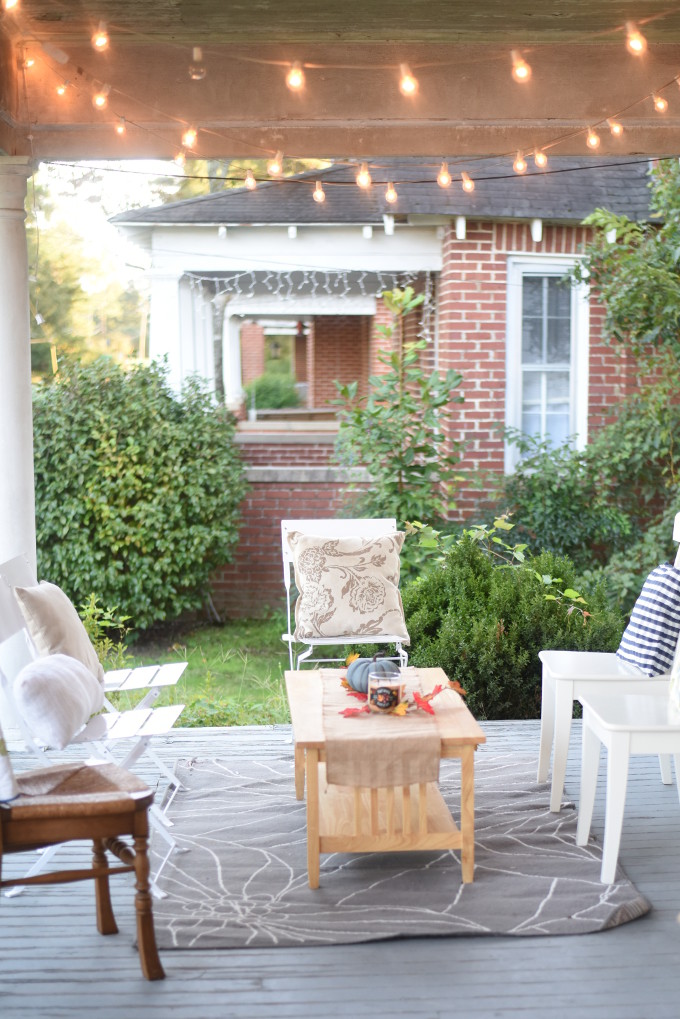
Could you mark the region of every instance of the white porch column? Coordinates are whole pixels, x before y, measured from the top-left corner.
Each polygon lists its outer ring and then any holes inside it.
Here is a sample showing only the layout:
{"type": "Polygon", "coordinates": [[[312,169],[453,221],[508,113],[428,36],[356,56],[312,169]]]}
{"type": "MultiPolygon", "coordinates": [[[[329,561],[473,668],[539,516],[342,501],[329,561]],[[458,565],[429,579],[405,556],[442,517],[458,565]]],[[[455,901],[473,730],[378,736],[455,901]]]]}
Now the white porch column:
{"type": "Polygon", "coordinates": [[[149,272],[150,286],[150,316],[149,357],[153,360],[160,360],[167,355],[169,370],[168,381],[173,390],[180,391],[184,373],[184,354],[181,335],[179,284],[181,274],[169,273],[156,269],[149,272]]]}
{"type": "Polygon", "coordinates": [[[224,360],[224,379],[225,403],[230,410],[235,411],[241,406],[243,399],[240,335],[241,317],[233,316],[225,316],[224,324],[223,339],[225,353],[224,360]]]}
{"type": "Polygon", "coordinates": [[[22,157],[0,157],[0,562],[22,553],[26,554],[35,569],[36,558],[34,472],[33,463],[32,407],[28,267],[24,205],[28,178],[34,170],[30,160],[22,157]]]}

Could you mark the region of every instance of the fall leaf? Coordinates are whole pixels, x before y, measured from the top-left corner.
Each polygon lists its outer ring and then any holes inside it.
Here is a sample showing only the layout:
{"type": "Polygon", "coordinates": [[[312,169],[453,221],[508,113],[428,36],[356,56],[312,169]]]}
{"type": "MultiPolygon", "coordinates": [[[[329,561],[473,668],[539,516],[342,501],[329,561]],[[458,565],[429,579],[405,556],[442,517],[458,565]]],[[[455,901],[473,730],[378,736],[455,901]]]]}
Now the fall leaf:
{"type": "Polygon", "coordinates": [[[434,715],[435,711],[428,701],[423,698],[417,691],[414,691],[414,701],[417,708],[423,710],[432,715],[434,715]]]}
{"type": "Polygon", "coordinates": [[[393,709],[392,713],[399,716],[403,716],[406,715],[409,706],[407,701],[402,701],[393,709]]]}
{"type": "Polygon", "coordinates": [[[362,693],[348,688],[348,695],[352,696],[361,701],[367,702],[369,696],[365,693],[362,693]]]}
{"type": "Polygon", "coordinates": [[[339,712],[342,716],[347,718],[356,716],[366,712],[370,711],[368,704],[366,704],[359,708],[347,708],[339,712]]]}
{"type": "Polygon", "coordinates": [[[352,662],[356,660],[360,657],[360,653],[352,653],[347,656],[345,663],[348,667],[352,662]]]}
{"type": "Polygon", "coordinates": [[[453,690],[458,693],[462,696],[466,696],[467,691],[463,689],[458,680],[449,680],[449,687],[453,690]]]}

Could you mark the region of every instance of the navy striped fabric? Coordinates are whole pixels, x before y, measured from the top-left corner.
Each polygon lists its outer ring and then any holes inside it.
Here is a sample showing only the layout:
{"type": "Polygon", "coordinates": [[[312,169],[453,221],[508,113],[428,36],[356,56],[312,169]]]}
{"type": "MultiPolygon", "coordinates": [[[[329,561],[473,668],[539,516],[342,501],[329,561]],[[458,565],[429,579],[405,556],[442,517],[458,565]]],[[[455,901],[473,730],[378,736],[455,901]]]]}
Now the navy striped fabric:
{"type": "Polygon", "coordinates": [[[667,562],[653,570],[649,575],[634,606],[629,623],[623,635],[617,653],[619,658],[638,667],[642,672],[651,677],[670,672],[680,631],[680,569],[667,562]]]}

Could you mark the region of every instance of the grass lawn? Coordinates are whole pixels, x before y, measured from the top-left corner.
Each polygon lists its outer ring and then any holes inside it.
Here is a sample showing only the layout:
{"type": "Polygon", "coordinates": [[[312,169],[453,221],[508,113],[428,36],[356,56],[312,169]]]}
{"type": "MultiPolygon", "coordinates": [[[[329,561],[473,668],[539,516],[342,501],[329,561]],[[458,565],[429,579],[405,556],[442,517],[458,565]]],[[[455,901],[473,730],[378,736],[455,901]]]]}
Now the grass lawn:
{"type": "MultiPolygon", "coordinates": [[[[288,650],[281,638],[286,626],[284,615],[263,620],[234,620],[221,625],[199,625],[172,639],[148,641],[133,645],[130,650],[130,665],[151,664],[187,660],[188,666],[178,685],[163,692],[156,704],[185,703],[186,707],[179,721],[179,725],[224,725],[269,724],[289,721],[282,671],[288,667],[288,650]]],[[[119,703],[122,708],[133,705],[122,695],[119,703]]]]}

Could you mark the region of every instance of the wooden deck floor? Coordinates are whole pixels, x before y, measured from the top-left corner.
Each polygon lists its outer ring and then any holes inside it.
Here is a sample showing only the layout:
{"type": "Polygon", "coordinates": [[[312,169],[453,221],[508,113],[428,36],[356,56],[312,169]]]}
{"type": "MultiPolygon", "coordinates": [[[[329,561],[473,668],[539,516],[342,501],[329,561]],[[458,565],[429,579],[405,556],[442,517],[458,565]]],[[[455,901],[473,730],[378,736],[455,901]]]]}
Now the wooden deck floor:
{"type": "MultiPolygon", "coordinates": [[[[95,932],[91,883],[51,888],[0,901],[0,1016],[4,1019],[238,1019],[344,1019],[348,1016],[408,1019],[677,1019],[680,1015],[680,875],[679,871],[680,811],[675,788],[661,786],[656,759],[638,758],[632,760],[621,860],[630,878],[653,904],[652,912],[642,919],[601,934],[556,938],[463,937],[408,940],[352,946],[258,950],[164,952],[167,980],[151,984],[142,980],[133,943],[134,925],[131,888],[125,876],[112,882],[119,936],[103,938],[95,932]]],[[[287,728],[268,729],[177,730],[161,751],[166,760],[250,752],[292,753],[287,728]]],[[[534,722],[486,723],[487,751],[512,748],[520,752],[537,752],[539,723],[534,722]]],[[[580,727],[574,723],[566,795],[577,797],[580,727]]],[[[603,779],[602,774],[593,832],[601,835],[603,779]]]]}

